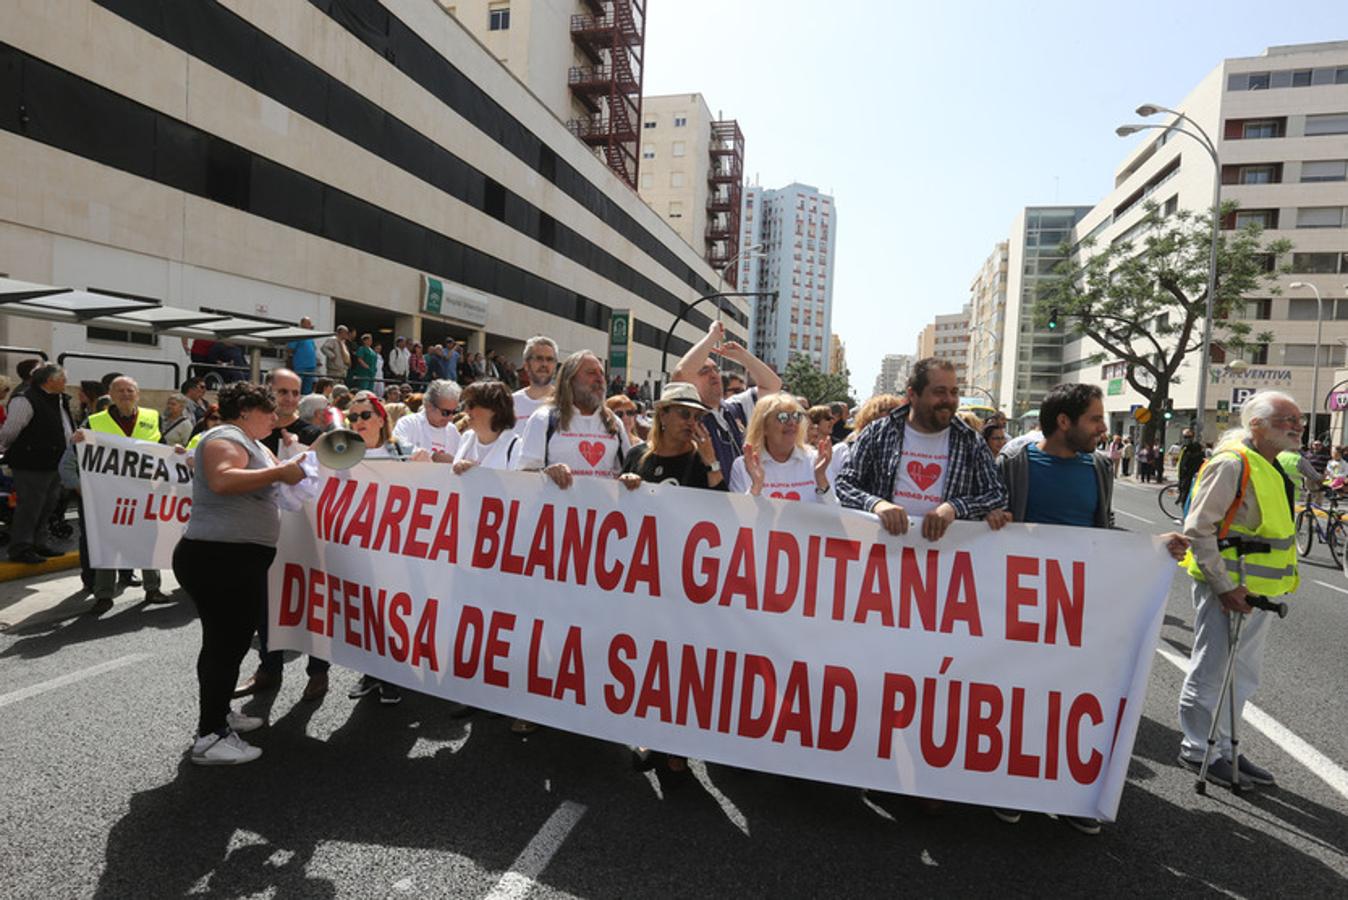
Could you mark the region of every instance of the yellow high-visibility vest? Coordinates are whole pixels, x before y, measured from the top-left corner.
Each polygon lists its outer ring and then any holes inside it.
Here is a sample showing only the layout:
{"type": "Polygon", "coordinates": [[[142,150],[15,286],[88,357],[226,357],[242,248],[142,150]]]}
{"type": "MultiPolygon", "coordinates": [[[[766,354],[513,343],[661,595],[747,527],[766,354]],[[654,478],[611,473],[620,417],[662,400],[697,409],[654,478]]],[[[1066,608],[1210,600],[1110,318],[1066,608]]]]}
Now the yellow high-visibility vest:
{"type": "MultiPolygon", "coordinates": [[[[134,439],[156,443],[161,439],[159,415],[157,411],[141,407],[137,413],[137,420],[130,437],[134,439]]],[[[105,410],[90,416],[89,427],[96,432],[125,436],[125,432],[113,419],[109,411],[105,410]]]]}
{"type": "MultiPolygon", "coordinates": [[[[1282,596],[1294,592],[1299,584],[1293,515],[1288,499],[1285,474],[1281,466],[1270,462],[1259,453],[1247,451],[1244,447],[1223,449],[1218,453],[1232,453],[1241,457],[1248,468],[1249,480],[1247,490],[1253,490],[1260,510],[1261,521],[1259,527],[1252,531],[1233,522],[1228,533],[1269,545],[1268,552],[1245,554],[1246,586],[1251,593],[1267,596],[1282,596]]],[[[1216,592],[1222,593],[1238,585],[1238,558],[1235,548],[1228,548],[1220,554],[1228,561],[1229,585],[1212,587],[1216,592]]],[[[1200,581],[1205,579],[1191,550],[1181,564],[1192,577],[1200,581]]],[[[1205,465],[1195,480],[1203,478],[1209,467],[1205,465]]]]}

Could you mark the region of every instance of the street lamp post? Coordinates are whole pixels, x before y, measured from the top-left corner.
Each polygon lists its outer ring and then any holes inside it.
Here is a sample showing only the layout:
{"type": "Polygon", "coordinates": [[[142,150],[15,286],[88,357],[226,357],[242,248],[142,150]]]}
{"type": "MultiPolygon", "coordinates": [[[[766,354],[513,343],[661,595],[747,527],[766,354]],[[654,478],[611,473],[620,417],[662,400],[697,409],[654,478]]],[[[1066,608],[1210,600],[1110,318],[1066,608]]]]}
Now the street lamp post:
{"type": "Polygon", "coordinates": [[[1319,360],[1322,337],[1322,304],[1321,295],[1316,285],[1299,281],[1289,284],[1289,289],[1300,289],[1309,288],[1315,295],[1317,306],[1317,317],[1316,336],[1313,360],[1313,375],[1311,395],[1311,407],[1309,413],[1309,432],[1308,443],[1316,440],[1317,424],[1316,418],[1319,399],[1318,391],[1319,360]]]}
{"type": "Polygon", "coordinates": [[[771,297],[775,301],[778,296],[778,291],[756,291],[754,292],[718,292],[701,296],[691,303],[686,305],[675,318],[666,332],[662,345],[662,354],[660,367],[662,388],[668,375],[667,366],[667,359],[670,342],[679,323],[683,321],[694,308],[706,301],[716,299],[719,310],[719,300],[730,297],[771,297]]]}
{"type": "Polygon", "coordinates": [[[1213,311],[1217,280],[1217,267],[1221,206],[1221,164],[1216,146],[1204,129],[1184,113],[1154,104],[1144,104],[1135,110],[1138,115],[1148,117],[1157,113],[1167,113],[1177,117],[1177,121],[1167,125],[1137,124],[1121,126],[1115,131],[1121,138],[1143,130],[1156,129],[1185,135],[1198,142],[1208,153],[1214,163],[1214,174],[1212,212],[1212,234],[1209,258],[1208,286],[1205,306],[1195,423],[1195,439],[1201,442],[1206,411],[1206,393],[1207,373],[1210,365],[1213,311]],[[1178,121],[1187,122],[1197,133],[1179,127],[1178,121]]]}

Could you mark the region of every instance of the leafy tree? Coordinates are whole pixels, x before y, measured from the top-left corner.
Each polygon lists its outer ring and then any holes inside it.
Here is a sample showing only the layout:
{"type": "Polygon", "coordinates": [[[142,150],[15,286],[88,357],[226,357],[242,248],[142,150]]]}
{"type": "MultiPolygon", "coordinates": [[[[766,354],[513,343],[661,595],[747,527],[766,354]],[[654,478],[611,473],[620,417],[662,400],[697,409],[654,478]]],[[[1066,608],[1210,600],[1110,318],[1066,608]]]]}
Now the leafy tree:
{"type": "MultiPolygon", "coordinates": [[[[1153,201],[1145,204],[1147,228],[1141,241],[1122,241],[1104,248],[1087,239],[1076,257],[1069,256],[1039,287],[1035,312],[1039,321],[1046,324],[1056,311],[1058,326],[1089,337],[1103,350],[1093,361],[1115,359],[1125,364],[1125,380],[1148,401],[1151,419],[1144,428],[1144,441],[1152,441],[1181,364],[1189,354],[1202,351],[1202,323],[1207,299],[1212,228],[1211,215],[1182,210],[1164,216],[1153,201]]],[[[1264,242],[1261,228],[1253,224],[1238,230],[1221,232],[1218,239],[1217,287],[1213,300],[1213,343],[1231,357],[1243,355],[1251,346],[1272,341],[1272,333],[1252,334],[1251,324],[1243,319],[1244,295],[1254,290],[1277,295],[1275,258],[1292,250],[1287,240],[1264,242]]],[[[1223,207],[1224,217],[1235,212],[1233,204],[1223,207]]]]}
{"type": "Polygon", "coordinates": [[[813,363],[807,355],[792,354],[782,377],[785,391],[792,394],[806,397],[811,405],[816,405],[839,401],[855,407],[855,401],[850,394],[850,373],[845,370],[839,373],[823,374],[813,363]]]}

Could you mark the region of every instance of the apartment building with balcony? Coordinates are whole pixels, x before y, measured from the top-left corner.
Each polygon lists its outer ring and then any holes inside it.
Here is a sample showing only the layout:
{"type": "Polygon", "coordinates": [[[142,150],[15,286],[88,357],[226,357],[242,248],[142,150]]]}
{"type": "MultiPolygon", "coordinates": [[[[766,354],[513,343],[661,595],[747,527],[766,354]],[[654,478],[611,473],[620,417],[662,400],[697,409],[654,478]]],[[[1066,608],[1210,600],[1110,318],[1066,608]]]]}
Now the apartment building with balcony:
{"type": "Polygon", "coordinates": [[[917,359],[935,357],[950,361],[955,367],[956,376],[961,386],[968,385],[970,336],[969,331],[971,307],[966,303],[959,313],[939,315],[919,333],[917,343],[917,359]]]}
{"type": "MultiPolygon", "coordinates": [[[[1197,352],[1186,360],[1170,393],[1180,422],[1201,414],[1209,438],[1235,417],[1243,398],[1259,388],[1275,387],[1293,394],[1304,410],[1317,409],[1316,434],[1328,429],[1329,417],[1325,401],[1334,369],[1343,365],[1348,324],[1348,134],[1348,41],[1270,47],[1259,56],[1225,59],[1173,107],[1191,117],[1215,141],[1222,170],[1215,173],[1210,155],[1195,141],[1172,132],[1149,131],[1116,172],[1114,191],[1083,216],[1073,231],[1074,244],[1093,236],[1097,246],[1145,238],[1144,201],[1152,199],[1164,214],[1183,208],[1201,213],[1210,208],[1214,177],[1221,177],[1223,200],[1240,204],[1221,224],[1226,231],[1258,222],[1268,239],[1286,238],[1294,250],[1267,263],[1277,274],[1274,285],[1251,292],[1240,315],[1256,333],[1271,332],[1274,340],[1246,350],[1244,372],[1227,367],[1235,353],[1215,343],[1210,371],[1202,373],[1197,352]],[[1206,410],[1197,410],[1197,385],[1207,377],[1206,410]],[[1320,307],[1311,288],[1291,288],[1296,281],[1314,286],[1325,302],[1320,307]],[[1323,315],[1323,335],[1316,348],[1317,313],[1323,315]],[[1319,397],[1311,397],[1318,357],[1319,397]]],[[[1123,363],[1065,328],[1062,377],[1104,384],[1113,428],[1130,428],[1129,409],[1146,400],[1125,381],[1123,363]]]]}
{"type": "Polygon", "coordinates": [[[1000,393],[1001,379],[1000,347],[1004,337],[1009,263],[1009,241],[1002,241],[997,243],[970,285],[970,310],[968,364],[968,383],[975,393],[986,393],[991,402],[996,403],[1000,393]]]}

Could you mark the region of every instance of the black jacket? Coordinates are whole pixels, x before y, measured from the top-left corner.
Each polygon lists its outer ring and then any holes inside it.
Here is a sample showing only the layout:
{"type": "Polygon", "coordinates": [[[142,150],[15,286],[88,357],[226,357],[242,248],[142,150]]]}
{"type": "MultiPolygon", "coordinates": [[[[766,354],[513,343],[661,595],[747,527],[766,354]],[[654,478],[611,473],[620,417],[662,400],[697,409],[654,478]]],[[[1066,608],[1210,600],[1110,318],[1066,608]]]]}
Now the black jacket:
{"type": "Polygon", "coordinates": [[[13,469],[40,471],[56,471],[67,442],[67,432],[62,420],[73,432],[73,424],[67,407],[65,393],[51,394],[39,387],[27,386],[14,395],[25,397],[33,411],[32,419],[15,438],[5,455],[6,463],[13,469]]]}

